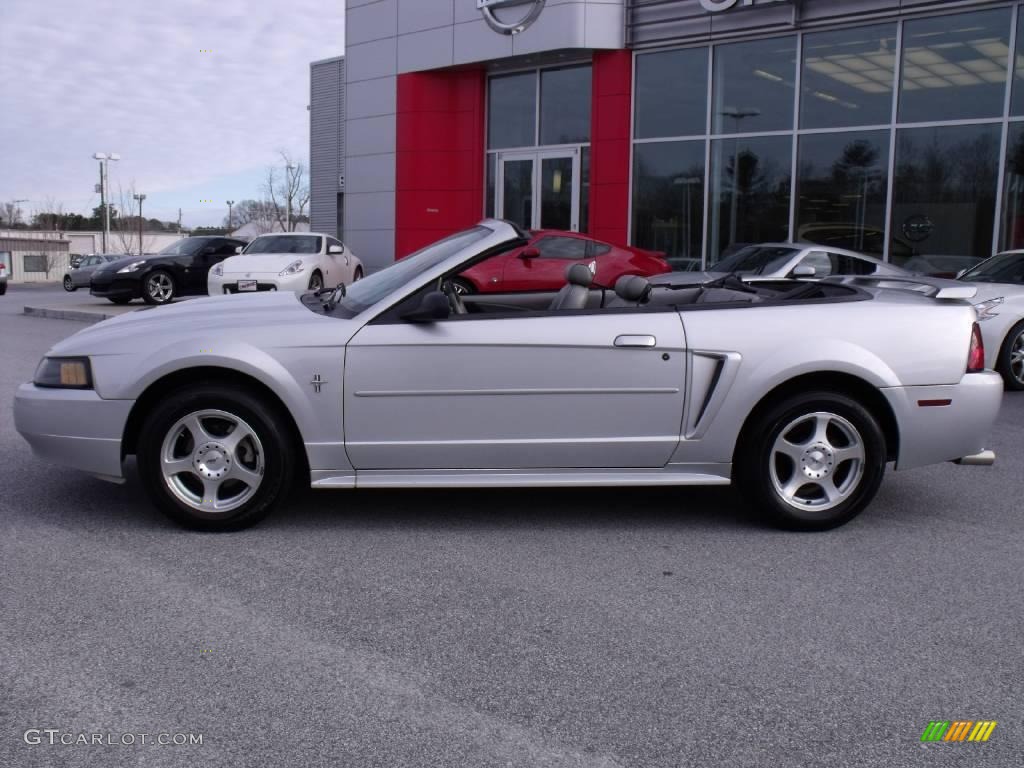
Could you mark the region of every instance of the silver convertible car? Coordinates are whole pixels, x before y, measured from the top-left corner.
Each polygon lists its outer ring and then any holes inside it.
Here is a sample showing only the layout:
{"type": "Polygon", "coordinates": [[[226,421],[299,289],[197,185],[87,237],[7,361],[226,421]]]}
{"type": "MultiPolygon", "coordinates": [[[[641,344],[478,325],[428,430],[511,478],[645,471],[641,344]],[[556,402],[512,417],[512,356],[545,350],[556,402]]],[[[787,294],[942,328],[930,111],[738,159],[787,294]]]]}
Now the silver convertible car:
{"type": "Polygon", "coordinates": [[[279,292],[203,299],[133,312],[83,330],[53,347],[15,397],[15,426],[41,457],[120,482],[126,457],[136,455],[139,475],[153,502],[178,523],[205,530],[242,529],[284,504],[294,480],[322,489],[559,486],[733,485],[772,520],[791,529],[824,529],[847,522],[873,499],[889,461],[904,469],[940,462],[992,463],[985,442],[1001,403],[1002,379],[984,368],[984,350],[970,298],[974,286],[906,283],[887,276],[748,284],[732,277],[695,286],[654,286],[640,276],[622,276],[614,286],[597,285],[586,264],[568,266],[565,285],[557,292],[460,295],[452,283],[465,269],[524,245],[528,235],[508,223],[486,219],[348,286],[306,294],[279,292]]]}

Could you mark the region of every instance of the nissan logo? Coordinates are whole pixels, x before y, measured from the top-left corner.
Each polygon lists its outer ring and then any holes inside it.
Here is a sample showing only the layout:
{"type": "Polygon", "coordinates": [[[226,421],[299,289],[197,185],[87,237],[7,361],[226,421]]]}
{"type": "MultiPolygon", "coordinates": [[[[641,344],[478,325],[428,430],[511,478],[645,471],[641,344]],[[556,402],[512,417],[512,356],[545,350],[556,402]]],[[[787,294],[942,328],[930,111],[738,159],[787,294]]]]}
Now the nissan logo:
{"type": "MultiPolygon", "coordinates": [[[[729,10],[739,5],[746,7],[754,6],[754,0],[699,0],[701,7],[710,12],[720,12],[729,10]]],[[[774,2],[780,2],[784,0],[760,0],[759,4],[766,4],[774,2]]]]}
{"type": "Polygon", "coordinates": [[[482,13],[487,24],[495,31],[506,35],[513,35],[523,31],[535,21],[543,10],[546,0],[477,0],[477,7],[482,13]],[[530,6],[526,13],[516,22],[506,22],[499,19],[495,14],[495,9],[514,6],[530,6]]]}

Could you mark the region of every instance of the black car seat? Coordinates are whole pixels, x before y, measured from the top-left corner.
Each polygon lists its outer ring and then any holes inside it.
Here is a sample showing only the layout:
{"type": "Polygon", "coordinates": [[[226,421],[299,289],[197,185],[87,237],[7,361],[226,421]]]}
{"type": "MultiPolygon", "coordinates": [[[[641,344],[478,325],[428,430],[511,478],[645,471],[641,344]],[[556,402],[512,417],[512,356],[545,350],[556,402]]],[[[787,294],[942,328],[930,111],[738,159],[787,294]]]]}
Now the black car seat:
{"type": "Polygon", "coordinates": [[[567,284],[560,289],[549,306],[549,311],[582,309],[586,306],[589,296],[590,287],[593,281],[593,276],[589,267],[583,264],[572,264],[567,268],[566,273],[567,284]]]}

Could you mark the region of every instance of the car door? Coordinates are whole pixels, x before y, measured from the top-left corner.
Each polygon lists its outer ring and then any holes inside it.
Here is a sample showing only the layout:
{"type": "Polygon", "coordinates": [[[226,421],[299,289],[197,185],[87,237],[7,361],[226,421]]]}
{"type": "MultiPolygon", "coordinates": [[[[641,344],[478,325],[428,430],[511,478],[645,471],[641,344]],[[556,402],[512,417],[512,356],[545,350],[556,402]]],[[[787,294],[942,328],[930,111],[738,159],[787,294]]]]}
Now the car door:
{"type": "Polygon", "coordinates": [[[531,258],[523,256],[524,252],[529,252],[529,247],[522,250],[515,258],[505,259],[502,280],[502,290],[507,292],[526,291],[545,291],[558,290],[566,283],[565,272],[572,263],[590,263],[588,256],[588,243],[587,239],[563,235],[545,235],[530,244],[539,254],[531,258]]]}
{"type": "Polygon", "coordinates": [[[95,270],[104,260],[98,256],[88,256],[82,260],[77,268],[71,273],[73,285],[77,287],[88,287],[91,275],[95,270]]]}
{"type": "Polygon", "coordinates": [[[208,285],[208,274],[211,267],[231,255],[235,254],[236,242],[223,239],[215,239],[201,247],[192,257],[191,261],[186,268],[188,289],[190,293],[201,294],[207,293],[208,285]]]}
{"type": "Polygon", "coordinates": [[[685,371],[685,339],[680,315],[675,311],[607,310],[600,312],[535,312],[495,319],[464,315],[430,323],[372,321],[355,335],[347,347],[344,397],[346,446],[350,460],[357,470],[420,469],[648,468],[664,466],[678,445],[683,411],[685,371]]]}
{"type": "Polygon", "coordinates": [[[326,253],[325,258],[331,279],[328,283],[325,278],[325,285],[333,286],[340,282],[348,284],[352,281],[353,271],[350,256],[347,249],[342,242],[332,237],[327,237],[324,248],[326,253]],[[331,246],[341,247],[343,252],[334,254],[330,253],[331,246]]]}

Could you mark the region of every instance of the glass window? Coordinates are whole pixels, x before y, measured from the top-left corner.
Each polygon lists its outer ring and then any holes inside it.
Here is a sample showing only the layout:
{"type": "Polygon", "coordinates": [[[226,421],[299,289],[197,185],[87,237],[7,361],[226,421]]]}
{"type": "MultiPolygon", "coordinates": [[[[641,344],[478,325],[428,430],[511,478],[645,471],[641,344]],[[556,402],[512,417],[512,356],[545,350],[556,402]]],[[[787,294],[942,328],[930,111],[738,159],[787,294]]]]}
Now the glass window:
{"type": "Polygon", "coordinates": [[[714,133],[745,133],[793,129],[793,121],[797,42],[795,37],[787,37],[716,46],[714,50],[714,86],[713,117],[714,133]]]}
{"type": "Polygon", "coordinates": [[[490,152],[486,157],[486,180],[485,203],[485,217],[495,217],[495,200],[496,178],[496,155],[490,152]]]}
{"type": "Polygon", "coordinates": [[[716,271],[733,272],[749,275],[760,275],[775,272],[783,268],[793,257],[799,253],[799,249],[783,246],[746,246],[734,252],[729,256],[718,262],[715,267],[716,271]]]}
{"type": "Polygon", "coordinates": [[[814,270],[813,275],[816,279],[831,276],[834,272],[832,259],[829,254],[821,251],[813,251],[805,255],[796,266],[801,267],[809,267],[814,270]]]}
{"type": "Polygon", "coordinates": [[[580,191],[579,214],[579,231],[583,233],[589,232],[589,212],[590,208],[589,204],[590,188],[590,148],[586,146],[581,148],[580,191]]]}
{"type": "Polygon", "coordinates": [[[1003,114],[1009,47],[1010,8],[908,21],[904,27],[901,90],[899,116],[901,123],[995,117],[1003,114]]]}
{"type": "Polygon", "coordinates": [[[578,238],[559,236],[548,236],[540,239],[535,245],[541,257],[548,258],[575,260],[580,260],[587,257],[587,240],[578,238]]]}
{"type": "Polygon", "coordinates": [[[708,50],[703,48],[638,55],[636,59],[635,94],[635,138],[652,138],[669,136],[702,135],[706,133],[708,50]]]}
{"type": "MultiPolygon", "coordinates": [[[[969,259],[989,256],[991,252],[1001,129],[999,125],[968,125],[944,127],[903,129],[898,132],[895,170],[892,233],[910,245],[917,256],[927,259],[928,255],[956,255],[969,259]]],[[[902,266],[905,262],[894,250],[890,260],[902,266]]]]}
{"type": "Polygon", "coordinates": [[[1001,230],[1000,250],[1024,248],[1024,123],[1012,123],[1009,127],[1004,188],[1003,214],[1001,230]]]}
{"type": "Polygon", "coordinates": [[[314,235],[262,235],[250,242],[243,252],[247,254],[316,254],[321,252],[322,246],[322,238],[314,235]]]}
{"type": "Polygon", "coordinates": [[[788,135],[734,139],[723,139],[712,142],[711,191],[709,218],[709,262],[713,263],[743,245],[767,242],[780,242],[788,240],[792,141],[788,135]]]}
{"type": "Polygon", "coordinates": [[[697,271],[701,267],[705,172],[705,141],[695,141],[636,144],[634,148],[633,198],[632,205],[632,238],[635,246],[665,253],[672,268],[681,271],[697,271]]]}
{"type": "Polygon", "coordinates": [[[543,70],[541,74],[541,109],[540,144],[545,145],[590,142],[591,114],[591,67],[588,65],[561,69],[543,70]]]}
{"type": "Polygon", "coordinates": [[[1024,115],[1024,54],[1024,19],[1024,13],[1018,12],[1018,18],[1017,35],[1016,39],[1017,51],[1015,61],[1015,74],[1012,86],[1011,115],[1024,115]]]}
{"type": "Polygon", "coordinates": [[[878,255],[884,254],[884,236],[889,160],[890,131],[861,131],[854,133],[837,133],[805,135],[800,138],[798,151],[797,218],[796,240],[878,255]]]}
{"type": "Polygon", "coordinates": [[[531,72],[489,78],[488,111],[488,147],[493,149],[536,145],[536,72],[531,72]]]}
{"type": "Polygon", "coordinates": [[[891,123],[892,98],[896,52],[896,25],[886,24],[832,32],[809,34],[804,37],[801,89],[801,112],[800,123],[802,128],[828,128],[891,123]]]}
{"type": "Polygon", "coordinates": [[[992,282],[1024,284],[1024,254],[1000,254],[986,261],[962,276],[965,281],[976,282],[992,282]]]}

